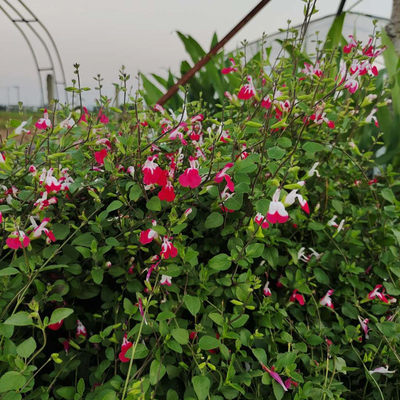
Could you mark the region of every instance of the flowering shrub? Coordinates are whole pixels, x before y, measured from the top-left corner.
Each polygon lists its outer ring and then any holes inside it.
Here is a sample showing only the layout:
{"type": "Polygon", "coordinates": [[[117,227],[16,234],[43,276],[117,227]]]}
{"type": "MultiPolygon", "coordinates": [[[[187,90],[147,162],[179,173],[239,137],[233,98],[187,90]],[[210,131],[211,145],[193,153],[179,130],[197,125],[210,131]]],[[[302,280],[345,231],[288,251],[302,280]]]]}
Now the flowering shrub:
{"type": "MultiPolygon", "coordinates": [[[[319,49],[314,60],[300,51],[299,42],[289,38],[283,45],[290,54],[271,64],[268,57],[243,64],[240,53],[222,72],[233,83],[219,112],[208,115],[201,101],[188,102],[176,113],[157,105],[148,107],[136,96],[117,109],[110,107],[106,98],[100,97],[100,112],[90,112],[81,105],[77,112],[57,104],[37,121],[11,121],[15,129],[2,144],[0,163],[1,194],[0,323],[0,396],[5,399],[221,399],[398,398],[399,331],[397,298],[400,293],[398,174],[389,166],[378,171],[370,151],[359,151],[357,134],[359,126],[378,123],[367,119],[374,107],[387,107],[374,60],[382,50],[373,39],[365,46],[352,37],[347,44],[319,49]]],[[[70,88],[76,101],[83,89],[78,85],[70,88]]],[[[129,77],[121,73],[122,89],[129,77]]]]}

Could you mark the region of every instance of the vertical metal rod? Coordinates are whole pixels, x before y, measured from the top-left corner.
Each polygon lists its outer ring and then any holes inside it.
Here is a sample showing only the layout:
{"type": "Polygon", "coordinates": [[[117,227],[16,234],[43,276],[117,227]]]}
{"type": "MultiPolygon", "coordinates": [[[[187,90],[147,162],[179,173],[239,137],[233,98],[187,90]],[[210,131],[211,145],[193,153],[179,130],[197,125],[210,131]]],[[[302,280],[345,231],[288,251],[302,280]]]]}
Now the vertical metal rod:
{"type": "Polygon", "coordinates": [[[338,16],[342,14],[344,6],[346,2],[346,0],[341,0],[339,7],[337,11],[336,16],[338,16]]]}
{"type": "MultiPolygon", "coordinates": [[[[44,99],[43,84],[39,68],[39,63],[33,48],[28,38],[24,32],[18,25],[19,24],[14,24],[16,27],[20,32],[27,44],[32,54],[37,71],[39,80],[41,95],[41,103],[43,107],[44,105],[44,99]]],[[[13,23],[13,19],[4,8],[0,5],[0,10],[3,11],[7,18],[13,23]]]]}
{"type": "MultiPolygon", "coordinates": [[[[60,68],[62,77],[62,83],[64,87],[65,90],[66,87],[66,80],[65,73],[62,62],[61,57],[55,42],[53,38],[48,30],[45,26],[36,16],[22,1],[23,0],[18,0],[19,3],[26,9],[42,28],[44,30],[48,37],[51,42],[56,54],[60,68]]],[[[68,101],[68,92],[65,91],[64,93],[67,103],[68,101]]]]}
{"type": "MultiPolygon", "coordinates": [[[[56,73],[53,60],[51,56],[50,50],[45,41],[36,30],[32,25],[31,23],[27,23],[28,27],[38,39],[44,48],[49,60],[51,68],[53,69],[54,73],[56,77],[56,73]]],[[[17,9],[7,0],[2,0],[23,20],[24,20],[24,16],[20,13],[18,9],[17,9]]],[[[58,96],[58,90],[56,88],[57,94],[57,98],[58,96]]]]}

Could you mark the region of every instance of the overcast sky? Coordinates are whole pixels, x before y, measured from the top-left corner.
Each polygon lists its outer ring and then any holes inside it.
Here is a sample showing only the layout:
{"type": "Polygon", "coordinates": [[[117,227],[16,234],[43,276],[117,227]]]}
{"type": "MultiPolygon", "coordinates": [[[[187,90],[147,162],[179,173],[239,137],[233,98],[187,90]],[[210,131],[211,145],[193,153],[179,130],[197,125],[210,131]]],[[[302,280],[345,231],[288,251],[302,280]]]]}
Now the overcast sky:
{"type": "MultiPolygon", "coordinates": [[[[124,64],[133,77],[138,71],[162,74],[170,68],[177,72],[181,60],[186,58],[185,51],[175,32],[178,30],[191,35],[204,47],[208,48],[214,31],[221,38],[245,15],[257,4],[259,0],[61,0],[25,0],[25,2],[45,25],[51,33],[60,51],[69,84],[73,74],[73,62],[80,62],[83,85],[93,87],[95,83],[92,78],[99,72],[104,78],[104,84],[107,94],[112,95],[112,82],[117,82],[119,67],[124,64]]],[[[7,87],[19,86],[21,100],[28,105],[39,105],[41,100],[38,82],[32,56],[20,33],[0,10],[0,105],[7,102],[7,87]]],[[[270,33],[286,26],[286,22],[289,18],[294,24],[301,23],[304,3],[300,0],[272,0],[269,4],[235,36],[227,46],[228,50],[237,47],[244,38],[250,41],[260,38],[263,32],[270,33]]],[[[392,0],[347,0],[345,10],[358,3],[353,10],[384,17],[390,17],[392,0]]],[[[340,0],[318,0],[317,7],[320,11],[317,16],[324,16],[336,12],[340,0]]],[[[16,102],[16,89],[10,89],[10,102],[16,102]]],[[[94,98],[90,95],[86,95],[86,100],[89,104],[94,98]]],[[[40,60],[46,61],[44,54],[38,52],[40,60]]],[[[14,4],[18,0],[8,0],[14,4]]]]}

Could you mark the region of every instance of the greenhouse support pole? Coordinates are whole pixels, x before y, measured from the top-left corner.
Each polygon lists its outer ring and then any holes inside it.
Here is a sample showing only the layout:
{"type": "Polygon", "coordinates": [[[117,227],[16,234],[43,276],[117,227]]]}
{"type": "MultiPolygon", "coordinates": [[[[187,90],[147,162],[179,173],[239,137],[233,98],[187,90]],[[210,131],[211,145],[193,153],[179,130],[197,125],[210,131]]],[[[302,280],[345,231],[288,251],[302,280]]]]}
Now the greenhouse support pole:
{"type": "Polygon", "coordinates": [[[338,16],[342,14],[344,6],[346,2],[346,0],[341,0],[339,7],[337,11],[336,16],[338,16]]]}
{"type": "Polygon", "coordinates": [[[219,42],[201,59],[185,74],[157,101],[157,104],[163,105],[167,101],[179,90],[179,86],[183,85],[191,79],[203,66],[209,62],[212,57],[242,28],[267,4],[271,1],[269,0],[262,0],[259,4],[244,17],[223,39],[219,42]]]}

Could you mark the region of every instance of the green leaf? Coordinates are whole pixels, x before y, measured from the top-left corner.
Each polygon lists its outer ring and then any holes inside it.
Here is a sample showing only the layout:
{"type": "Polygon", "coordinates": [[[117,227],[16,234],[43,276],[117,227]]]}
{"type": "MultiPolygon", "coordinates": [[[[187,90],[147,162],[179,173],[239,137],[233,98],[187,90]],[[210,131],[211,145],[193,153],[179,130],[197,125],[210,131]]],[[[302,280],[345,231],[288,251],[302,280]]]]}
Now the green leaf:
{"type": "Polygon", "coordinates": [[[58,308],[54,310],[51,315],[49,324],[53,324],[57,323],[66,318],[74,312],[74,310],[69,308],[58,308]]]}
{"type": "Polygon", "coordinates": [[[211,383],[208,377],[204,376],[196,376],[192,377],[192,383],[198,400],[204,400],[208,397],[210,389],[211,383]]]}
{"type": "Polygon", "coordinates": [[[358,318],[358,311],[356,307],[355,307],[351,304],[347,302],[346,302],[342,305],[341,309],[342,313],[346,316],[352,319],[357,320],[358,318]]]}
{"type": "Polygon", "coordinates": [[[186,307],[190,312],[194,317],[199,311],[201,306],[201,304],[200,299],[197,297],[188,295],[184,295],[183,300],[186,307]]]}
{"type": "Polygon", "coordinates": [[[340,214],[342,214],[343,210],[343,202],[335,199],[333,200],[332,201],[332,205],[336,211],[340,214]]]}
{"type": "Polygon", "coordinates": [[[386,338],[394,338],[398,337],[400,332],[400,325],[390,321],[384,321],[384,322],[376,324],[378,328],[386,338]]]}
{"type": "Polygon", "coordinates": [[[82,396],[84,392],[85,388],[85,382],[83,378],[80,378],[77,385],[77,392],[82,396]]]}
{"type": "Polygon", "coordinates": [[[118,200],[113,200],[115,201],[112,201],[106,209],[107,213],[117,210],[123,206],[123,204],[122,202],[118,200]]]}
{"type": "Polygon", "coordinates": [[[135,202],[141,197],[142,193],[140,186],[137,184],[135,184],[130,188],[129,197],[130,200],[135,202]]]}
{"type": "Polygon", "coordinates": [[[185,35],[177,30],[178,35],[185,47],[185,49],[190,56],[193,62],[195,63],[201,59],[206,53],[195,39],[189,35],[185,35]]]}
{"type": "Polygon", "coordinates": [[[189,341],[189,334],[187,330],[180,328],[176,328],[171,331],[171,334],[173,337],[179,344],[184,345],[188,343],[189,341]]]}
{"type": "Polygon", "coordinates": [[[342,36],[342,32],[344,20],[346,14],[345,13],[341,13],[340,15],[335,18],[328,32],[324,46],[324,50],[333,49],[335,49],[339,44],[342,36]]]}
{"type": "Polygon", "coordinates": [[[26,378],[20,373],[16,371],[10,371],[2,375],[0,379],[0,393],[3,393],[12,390],[17,390],[21,388],[25,383],[26,382],[26,378]]]}
{"type": "Polygon", "coordinates": [[[0,270],[0,276],[9,276],[14,275],[19,273],[19,271],[15,268],[11,267],[7,267],[0,270]]]}
{"type": "Polygon", "coordinates": [[[263,243],[252,243],[254,244],[250,244],[246,249],[246,255],[250,257],[255,258],[260,257],[263,253],[265,246],[263,243]]]}
{"type": "Polygon", "coordinates": [[[166,373],[166,367],[157,360],[155,360],[157,359],[153,360],[150,366],[150,374],[149,372],[151,386],[152,385],[154,385],[158,383],[166,373]]]}
{"type": "Polygon", "coordinates": [[[243,195],[238,193],[237,193],[223,203],[226,208],[230,210],[240,210],[242,206],[243,202],[243,195]]]}
{"type": "Polygon", "coordinates": [[[212,269],[220,271],[224,271],[230,268],[231,264],[231,260],[230,260],[228,255],[223,253],[222,253],[215,256],[209,261],[209,265],[212,269]]]}
{"type": "Polygon", "coordinates": [[[269,201],[265,199],[260,199],[255,203],[256,209],[256,211],[262,214],[262,215],[266,215],[268,211],[269,207],[269,201]]]}
{"type": "Polygon", "coordinates": [[[261,348],[252,348],[252,351],[254,355],[261,364],[267,365],[268,361],[265,349],[261,348]]]}
{"type": "Polygon", "coordinates": [[[246,121],[245,125],[248,126],[258,128],[260,128],[264,125],[260,123],[255,121],[246,121]]]}
{"type": "Polygon", "coordinates": [[[314,334],[312,334],[306,339],[309,344],[313,346],[316,346],[322,343],[323,341],[323,339],[321,337],[314,334]]]}
{"type": "Polygon", "coordinates": [[[292,146],[292,142],[289,138],[285,137],[280,137],[277,141],[278,145],[284,148],[290,148],[292,146]]]}
{"type": "Polygon", "coordinates": [[[392,190],[389,188],[384,188],[381,192],[382,197],[386,200],[393,204],[396,203],[396,199],[394,195],[392,190]]]}
{"type": "Polygon", "coordinates": [[[4,324],[18,326],[25,326],[32,325],[32,318],[31,318],[29,313],[24,311],[21,311],[9,317],[4,323],[4,324]]]}
{"type": "Polygon", "coordinates": [[[72,245],[77,246],[91,247],[91,244],[93,240],[96,240],[94,236],[91,233],[87,232],[78,236],[72,241],[72,245]]]}
{"type": "MultiPolygon", "coordinates": [[[[149,351],[145,344],[141,343],[138,343],[136,349],[134,356],[134,359],[137,360],[145,358],[148,355],[149,351]]],[[[129,358],[131,358],[133,349],[133,345],[126,353],[126,357],[129,358]]]]}
{"type": "Polygon", "coordinates": [[[316,231],[320,231],[326,228],[325,227],[325,226],[319,222],[311,221],[308,225],[309,229],[316,231]]]}
{"type": "Polygon", "coordinates": [[[314,270],[314,274],[318,282],[327,285],[329,285],[329,276],[320,268],[315,268],[314,270]]]}
{"type": "Polygon", "coordinates": [[[218,313],[212,313],[208,314],[208,317],[214,322],[218,325],[223,326],[224,324],[224,319],[222,315],[218,313]]]}
{"type": "Polygon", "coordinates": [[[219,340],[214,337],[207,335],[203,336],[202,336],[199,341],[199,345],[200,349],[205,350],[209,350],[213,349],[218,348],[219,344],[220,344],[219,340]]]}
{"type": "Polygon", "coordinates": [[[17,391],[10,391],[12,392],[7,392],[2,398],[2,400],[21,400],[22,398],[21,394],[16,392],[17,391]]]}
{"type": "Polygon", "coordinates": [[[303,149],[304,150],[309,153],[313,153],[324,150],[324,146],[321,144],[313,142],[305,142],[302,147],[303,149]]]}
{"type": "Polygon", "coordinates": [[[161,98],[163,94],[158,87],[153,84],[150,80],[146,78],[144,74],[140,73],[140,75],[143,85],[143,96],[147,104],[150,105],[156,104],[156,103],[160,97],[161,98]]]}
{"type": "Polygon", "coordinates": [[[35,341],[33,337],[30,337],[23,342],[17,346],[16,350],[18,355],[23,358],[27,358],[31,355],[32,355],[35,350],[37,346],[35,341]]]}
{"type": "Polygon", "coordinates": [[[166,400],[179,400],[179,399],[178,395],[176,391],[172,389],[169,389],[167,393],[167,395],[166,400]]]}
{"type": "Polygon", "coordinates": [[[278,146],[273,146],[267,150],[267,155],[268,153],[269,158],[277,160],[283,158],[286,153],[286,151],[278,146]]]}
{"type": "Polygon", "coordinates": [[[285,392],[281,385],[279,384],[274,380],[272,382],[273,390],[275,397],[276,400],[281,400],[283,397],[285,392]]]}
{"type": "Polygon", "coordinates": [[[94,283],[99,284],[101,284],[103,280],[103,277],[104,273],[103,269],[99,268],[93,268],[91,271],[91,275],[94,282],[94,283]]]}
{"type": "Polygon", "coordinates": [[[72,400],[74,399],[75,391],[75,387],[71,386],[64,386],[56,390],[57,395],[66,400],[72,400]]]}
{"type": "Polygon", "coordinates": [[[157,316],[156,320],[159,321],[164,321],[168,319],[174,318],[175,316],[175,314],[173,312],[169,311],[164,311],[160,313],[157,316]]]}
{"type": "Polygon", "coordinates": [[[218,227],[222,225],[224,220],[223,216],[219,213],[218,212],[214,212],[207,216],[205,223],[205,227],[208,229],[210,229],[218,227]]]}
{"type": "Polygon", "coordinates": [[[123,301],[123,305],[124,311],[126,314],[131,315],[135,314],[137,311],[137,307],[133,305],[133,304],[129,299],[125,297],[123,301]]]}
{"type": "Polygon", "coordinates": [[[156,196],[154,196],[148,201],[147,201],[146,205],[147,209],[151,210],[152,211],[161,211],[161,203],[160,199],[156,196]]]}
{"type": "Polygon", "coordinates": [[[62,240],[66,239],[70,232],[70,228],[69,225],[68,225],[56,223],[54,224],[52,224],[52,226],[51,230],[52,230],[57,240],[62,240]]]}

